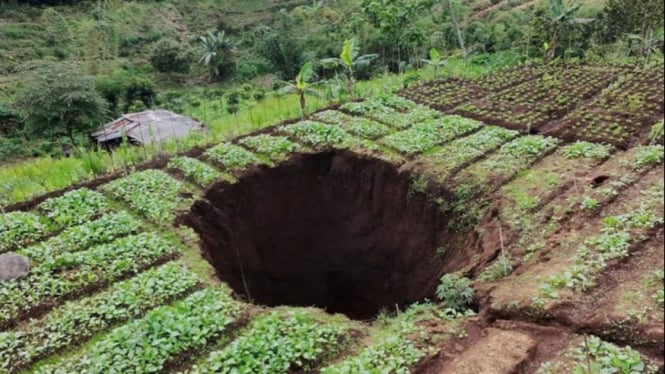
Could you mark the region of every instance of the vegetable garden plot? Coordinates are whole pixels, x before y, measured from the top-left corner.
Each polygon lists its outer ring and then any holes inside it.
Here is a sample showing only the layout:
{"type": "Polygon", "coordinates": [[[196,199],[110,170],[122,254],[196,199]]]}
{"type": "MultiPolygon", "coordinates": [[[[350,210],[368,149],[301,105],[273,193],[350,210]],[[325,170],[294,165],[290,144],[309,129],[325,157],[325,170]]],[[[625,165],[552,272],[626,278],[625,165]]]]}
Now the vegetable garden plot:
{"type": "Polygon", "coordinates": [[[539,65],[534,67],[523,67],[503,70],[492,74],[475,79],[469,79],[449,78],[437,81],[424,83],[400,92],[400,95],[419,103],[441,111],[448,111],[460,105],[482,97],[491,95],[506,88],[536,79],[547,69],[543,66],[539,65]]]}
{"type": "Polygon", "coordinates": [[[251,165],[263,163],[261,159],[251,152],[244,148],[230,143],[224,143],[211,148],[204,155],[211,161],[226,171],[230,172],[242,170],[251,165]]]}
{"type": "Polygon", "coordinates": [[[185,185],[161,170],[148,170],[135,173],[121,179],[116,180],[101,187],[102,191],[124,202],[147,218],[156,223],[165,225],[171,223],[175,216],[176,211],[186,205],[190,199],[186,197],[189,193],[185,185]]]}
{"type": "Polygon", "coordinates": [[[178,355],[191,350],[203,348],[212,339],[219,338],[234,321],[241,310],[240,304],[230,298],[227,292],[212,287],[195,293],[171,306],[160,307],[150,312],[144,317],[117,328],[93,344],[87,347],[80,353],[57,364],[41,367],[35,372],[44,374],[97,373],[155,373],[162,372],[169,360],[176,360],[178,355]]]}
{"type": "Polygon", "coordinates": [[[149,270],[132,279],[114,284],[110,289],[90,297],[68,303],[56,309],[42,319],[33,321],[19,329],[0,334],[0,369],[12,373],[30,365],[37,360],[55,353],[59,350],[77,345],[116,324],[138,317],[149,310],[184,294],[199,284],[199,278],[181,264],[169,263],[161,267],[149,270]]]}
{"type": "Polygon", "coordinates": [[[178,253],[173,243],[164,239],[155,233],[144,233],[124,238],[83,251],[71,253],[65,252],[33,267],[27,278],[0,283],[0,327],[8,326],[20,320],[46,311],[70,298],[92,291],[121,278],[139,273],[144,269],[177,256],[178,253]]]}
{"type": "Polygon", "coordinates": [[[11,212],[0,216],[0,254],[32,243],[40,239],[49,233],[53,229],[46,219],[34,213],[24,212],[11,212]]]}
{"type": "Polygon", "coordinates": [[[532,212],[556,196],[560,192],[576,183],[580,184],[584,183],[579,179],[609,157],[612,151],[611,147],[593,143],[578,142],[560,148],[554,153],[543,159],[539,164],[520,173],[517,178],[501,188],[497,195],[504,199],[502,216],[507,223],[516,224],[523,219],[530,220],[532,212]]]}
{"type": "Polygon", "coordinates": [[[362,117],[352,116],[340,111],[330,110],[316,113],[313,117],[315,119],[326,123],[339,125],[343,127],[352,134],[369,140],[374,140],[378,138],[389,134],[392,130],[387,126],[375,121],[362,117]]]}
{"type": "Polygon", "coordinates": [[[346,148],[353,143],[354,138],[345,130],[338,126],[312,121],[302,121],[278,129],[279,133],[286,135],[294,141],[315,149],[338,148],[346,148]]]}
{"type": "Polygon", "coordinates": [[[341,106],[340,109],[351,114],[359,116],[363,116],[376,121],[380,122],[396,129],[404,130],[417,123],[432,119],[441,116],[439,112],[433,110],[423,106],[419,106],[405,111],[400,111],[393,108],[374,101],[368,101],[347,103],[341,106]]]}
{"type": "Polygon", "coordinates": [[[629,145],[645,140],[651,126],[662,119],[665,76],[663,65],[658,65],[640,72],[626,75],[623,79],[606,90],[589,104],[579,108],[567,115],[563,120],[552,127],[547,133],[567,139],[576,139],[608,143],[624,148],[629,145]]]}
{"type": "Polygon", "coordinates": [[[276,136],[265,134],[242,138],[239,143],[253,151],[268,157],[271,161],[276,162],[283,160],[293,153],[302,150],[301,146],[292,142],[287,138],[282,136],[276,136]]]}
{"type": "Polygon", "coordinates": [[[491,95],[457,107],[452,112],[490,123],[522,131],[538,130],[544,125],[554,120],[561,118],[586,100],[590,99],[619,77],[619,69],[591,67],[572,67],[564,69],[552,65],[542,76],[537,79],[520,84],[491,95]]]}
{"type": "Polygon", "coordinates": [[[102,214],[111,210],[110,203],[106,197],[98,192],[85,188],[68,192],[59,197],[47,200],[38,206],[38,210],[45,216],[49,218],[54,224],[60,228],[68,227],[82,224],[101,215],[102,214]]]}
{"type": "Polygon", "coordinates": [[[189,179],[201,187],[205,187],[222,178],[222,174],[213,167],[199,160],[187,157],[175,157],[168,163],[168,168],[175,169],[181,172],[189,179]]]}
{"type": "Polygon", "coordinates": [[[324,359],[333,357],[343,349],[349,340],[347,335],[348,321],[340,318],[336,321],[318,321],[316,315],[307,311],[294,310],[287,312],[274,312],[269,315],[259,317],[250,324],[245,332],[233,341],[225,349],[211,353],[205,362],[189,371],[188,374],[261,373],[286,373],[298,370],[309,373],[317,363],[324,359]]]}
{"type": "Polygon", "coordinates": [[[423,152],[434,147],[468,134],[481,128],[483,125],[476,121],[457,116],[445,116],[441,118],[417,124],[408,130],[394,133],[385,137],[380,140],[381,143],[398,151],[408,155],[412,155],[423,152]]]}
{"type": "Polygon", "coordinates": [[[509,130],[499,127],[489,126],[481,129],[477,132],[468,136],[456,140],[440,148],[428,152],[416,160],[418,164],[418,170],[421,171],[431,179],[443,183],[450,175],[498,148],[502,145],[516,138],[519,134],[517,131],[509,130]]]}

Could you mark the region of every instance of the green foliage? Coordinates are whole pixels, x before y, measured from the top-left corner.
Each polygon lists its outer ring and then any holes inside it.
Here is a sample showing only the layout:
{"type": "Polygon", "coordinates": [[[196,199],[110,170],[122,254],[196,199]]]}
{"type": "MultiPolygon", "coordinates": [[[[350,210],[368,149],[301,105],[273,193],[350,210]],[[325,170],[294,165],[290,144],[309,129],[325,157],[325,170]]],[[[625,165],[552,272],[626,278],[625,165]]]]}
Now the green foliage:
{"type": "Polygon", "coordinates": [[[53,222],[60,227],[67,227],[82,224],[100,215],[108,210],[110,205],[108,200],[100,193],[86,188],[81,189],[68,192],[58,197],[49,199],[42,203],[38,207],[39,211],[53,222]]]}
{"type": "Polygon", "coordinates": [[[74,136],[85,131],[97,126],[107,118],[107,104],[101,96],[95,89],[95,78],[81,73],[81,67],[71,64],[62,63],[47,65],[37,70],[17,95],[16,104],[23,116],[25,125],[30,132],[42,134],[57,135],[67,135],[74,143],[74,136]]]}
{"type": "Polygon", "coordinates": [[[420,153],[437,145],[445,143],[478,129],[482,126],[479,122],[467,119],[457,116],[447,116],[442,118],[414,125],[411,129],[404,131],[395,133],[381,139],[381,143],[391,147],[403,153],[410,154],[420,153]]]}
{"type": "Polygon", "coordinates": [[[644,146],[638,148],[634,157],[632,165],[635,170],[642,170],[648,167],[662,163],[665,155],[665,147],[662,145],[655,145],[651,146],[644,146]]]}
{"type": "Polygon", "coordinates": [[[201,56],[198,63],[209,67],[212,78],[225,78],[232,70],[234,66],[233,58],[234,48],[227,37],[225,31],[219,32],[209,32],[205,35],[200,37],[200,42],[201,56]]]}
{"type": "Polygon", "coordinates": [[[416,364],[421,358],[425,356],[425,352],[414,344],[409,338],[416,330],[412,324],[408,323],[399,323],[397,327],[392,329],[384,336],[379,337],[373,344],[363,349],[358,355],[346,358],[342,361],[331,366],[326,367],[321,370],[321,374],[329,374],[346,373],[350,374],[373,373],[383,373],[406,374],[410,373],[412,366],[416,364]]]}
{"type": "Polygon", "coordinates": [[[655,124],[651,129],[648,136],[649,140],[652,145],[661,144],[659,145],[664,145],[665,141],[665,137],[664,122],[662,121],[660,122],[655,124]]]}
{"type": "Polygon", "coordinates": [[[202,365],[193,369],[191,373],[257,373],[261,372],[270,373],[286,373],[293,369],[298,368],[305,371],[310,371],[317,362],[327,357],[332,357],[342,349],[346,342],[345,334],[347,329],[343,324],[331,322],[323,323],[318,321],[311,313],[304,311],[291,311],[283,314],[274,312],[267,316],[259,317],[252,322],[244,334],[237,338],[224,350],[213,352],[202,365]]]}
{"type": "Polygon", "coordinates": [[[584,211],[588,211],[597,209],[600,205],[600,203],[597,199],[590,197],[585,197],[582,202],[580,206],[580,208],[584,211]]]}
{"type": "Polygon", "coordinates": [[[537,155],[548,149],[553,148],[559,142],[554,138],[539,136],[523,136],[503,146],[501,152],[511,156],[520,157],[537,155]]]}
{"type": "Polygon", "coordinates": [[[173,39],[162,39],[155,45],[151,55],[150,56],[150,63],[156,71],[164,73],[176,73],[185,74],[190,72],[193,56],[192,51],[185,45],[173,39]]]}
{"type": "Polygon", "coordinates": [[[140,231],[143,223],[126,212],[120,212],[118,213],[108,213],[99,218],[65,230],[61,233],[35,245],[23,249],[19,252],[28,257],[33,261],[40,262],[44,262],[53,257],[67,252],[71,253],[84,250],[95,245],[100,245],[130,234],[134,234],[140,231]]]}
{"type": "Polygon", "coordinates": [[[319,112],[314,115],[313,118],[320,121],[328,123],[335,124],[342,126],[351,134],[367,139],[373,140],[389,134],[391,130],[386,126],[374,121],[361,117],[351,116],[340,111],[328,110],[327,111],[319,112]]]}
{"type": "Polygon", "coordinates": [[[581,141],[578,141],[570,145],[566,146],[561,149],[565,157],[570,159],[581,158],[602,160],[608,158],[612,150],[611,146],[581,141]]]}
{"type": "Polygon", "coordinates": [[[470,286],[471,282],[468,278],[463,277],[457,274],[445,274],[440,280],[439,284],[436,291],[437,297],[444,302],[447,307],[457,311],[465,311],[473,301],[475,293],[474,289],[470,286]]]}
{"type": "Polygon", "coordinates": [[[221,178],[221,174],[215,169],[209,165],[195,159],[187,157],[176,157],[171,159],[168,165],[169,168],[177,169],[183,172],[185,176],[192,179],[200,186],[207,186],[221,178]]]}
{"type": "Polygon", "coordinates": [[[33,310],[55,306],[91,287],[97,287],[130,275],[136,274],[145,267],[174,256],[176,251],[172,242],[166,240],[154,233],[145,233],[124,238],[86,250],[72,253],[67,252],[47,258],[45,262],[33,266],[27,278],[0,283],[0,326],[5,326],[11,321],[22,316],[29,315],[33,310]]]}
{"type": "Polygon", "coordinates": [[[97,89],[110,104],[111,109],[116,115],[123,114],[128,112],[152,107],[155,101],[156,95],[156,88],[154,82],[147,76],[137,73],[121,70],[113,73],[112,75],[98,78],[97,83],[97,89]]]}
{"type": "Polygon", "coordinates": [[[257,158],[254,154],[239,146],[229,143],[225,143],[216,146],[210,149],[205,153],[208,158],[220,164],[224,167],[231,171],[234,170],[242,170],[248,167],[249,165],[261,163],[261,160],[257,158]]]}
{"type": "Polygon", "coordinates": [[[343,146],[343,144],[351,139],[348,133],[340,127],[311,121],[302,121],[282,128],[281,131],[292,138],[309,146],[316,147],[324,147],[343,146]]]}
{"type": "Polygon", "coordinates": [[[275,162],[283,159],[300,148],[298,145],[288,140],[286,137],[263,134],[241,139],[239,143],[247,147],[260,154],[265,155],[275,162]]]}
{"type": "Polygon", "coordinates": [[[200,281],[196,275],[178,263],[170,263],[161,267],[149,270],[129,280],[115,284],[108,290],[91,297],[68,303],[50,313],[43,319],[38,322],[30,323],[19,330],[0,333],[0,357],[9,358],[0,362],[0,369],[4,370],[15,369],[28,365],[40,358],[48,356],[60,349],[73,346],[116,324],[139,316],[151,309],[183,294],[197,285],[200,281]]]}
{"type": "Polygon", "coordinates": [[[503,278],[511,274],[513,270],[513,266],[512,261],[508,257],[501,255],[490,265],[482,272],[478,278],[478,280],[485,282],[493,282],[503,278]]]}
{"type": "Polygon", "coordinates": [[[0,215],[0,253],[6,252],[12,249],[29,244],[41,238],[49,232],[50,228],[44,219],[33,213],[21,212],[13,212],[0,215]]]}
{"type": "Polygon", "coordinates": [[[57,365],[41,367],[37,372],[44,374],[50,373],[55,374],[77,372],[130,372],[153,373],[161,372],[169,359],[180,353],[203,347],[211,340],[221,335],[229,324],[233,322],[240,310],[239,305],[225,292],[213,288],[209,288],[198,292],[171,306],[165,306],[155,309],[139,320],[135,320],[112,331],[93,346],[57,365]]]}
{"type": "Polygon", "coordinates": [[[180,182],[171,177],[163,171],[150,169],[142,172],[134,173],[128,176],[109,183],[101,187],[102,191],[106,192],[115,198],[123,201],[149,219],[157,223],[164,224],[170,223],[174,217],[177,209],[186,203],[186,199],[182,197],[183,193],[187,192],[185,186],[180,182]]]}
{"type": "Polygon", "coordinates": [[[573,369],[572,373],[577,374],[592,374],[615,373],[627,374],[642,373],[655,374],[658,368],[648,365],[642,358],[639,352],[635,351],[630,347],[621,348],[613,344],[605,342],[596,337],[590,337],[578,348],[573,351],[576,361],[576,365],[573,369]]]}

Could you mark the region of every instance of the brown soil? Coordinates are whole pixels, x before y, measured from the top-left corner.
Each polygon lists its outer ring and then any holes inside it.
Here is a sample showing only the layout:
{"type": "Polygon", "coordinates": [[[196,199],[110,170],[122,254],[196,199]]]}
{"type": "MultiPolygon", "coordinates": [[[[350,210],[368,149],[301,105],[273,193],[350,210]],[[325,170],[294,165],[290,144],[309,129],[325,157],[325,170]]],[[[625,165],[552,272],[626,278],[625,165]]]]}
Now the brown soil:
{"type": "Polygon", "coordinates": [[[237,292],[259,303],[271,306],[281,305],[318,306],[330,312],[340,312],[354,318],[363,319],[371,318],[383,308],[393,309],[432,296],[441,274],[460,270],[469,264],[474,254],[467,250],[471,237],[467,238],[449,231],[447,224],[450,218],[428,202],[427,196],[411,191],[412,178],[409,172],[399,170],[392,164],[346,151],[333,151],[325,153],[297,155],[275,168],[257,167],[242,175],[237,184],[219,183],[210,189],[203,200],[196,203],[184,221],[200,235],[205,256],[217,270],[218,276],[237,292]],[[462,244],[455,246],[449,244],[456,241],[462,244]]]}

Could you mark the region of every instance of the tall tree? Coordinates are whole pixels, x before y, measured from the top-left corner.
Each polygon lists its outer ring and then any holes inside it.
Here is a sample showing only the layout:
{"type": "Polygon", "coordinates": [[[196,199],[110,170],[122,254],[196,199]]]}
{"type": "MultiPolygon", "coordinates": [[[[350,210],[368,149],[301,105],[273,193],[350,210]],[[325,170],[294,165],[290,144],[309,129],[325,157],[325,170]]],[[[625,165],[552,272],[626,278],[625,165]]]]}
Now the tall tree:
{"type": "Polygon", "coordinates": [[[468,54],[462,29],[458,20],[456,11],[451,0],[445,0],[446,5],[450,14],[451,20],[455,29],[459,45],[462,52],[464,58],[466,58],[468,54]]]}
{"type": "Polygon", "coordinates": [[[226,36],[225,31],[217,32],[209,32],[204,36],[200,36],[201,57],[199,61],[200,64],[208,66],[210,68],[211,76],[214,78],[221,78],[225,69],[231,61],[231,56],[234,51],[234,48],[226,36]]]}
{"type": "Polygon", "coordinates": [[[380,55],[376,54],[372,54],[360,55],[360,46],[357,38],[354,37],[345,41],[339,58],[329,58],[321,60],[322,65],[327,68],[331,68],[340,66],[344,68],[347,81],[347,88],[351,97],[354,97],[354,75],[358,68],[369,66],[368,65],[380,55]]]}
{"type": "Polygon", "coordinates": [[[594,21],[593,19],[577,18],[575,17],[582,5],[575,0],[548,0],[548,4],[545,12],[540,12],[540,18],[548,30],[549,34],[549,41],[546,46],[546,60],[550,60],[554,58],[557,49],[559,45],[561,36],[567,30],[575,25],[586,24],[594,21]]]}
{"type": "Polygon", "coordinates": [[[59,63],[61,64],[50,64],[38,70],[18,94],[16,104],[22,115],[28,131],[35,133],[57,135],[66,135],[74,142],[76,134],[90,129],[100,124],[108,116],[107,103],[95,88],[95,78],[81,73],[81,69],[78,65],[59,63]]]}

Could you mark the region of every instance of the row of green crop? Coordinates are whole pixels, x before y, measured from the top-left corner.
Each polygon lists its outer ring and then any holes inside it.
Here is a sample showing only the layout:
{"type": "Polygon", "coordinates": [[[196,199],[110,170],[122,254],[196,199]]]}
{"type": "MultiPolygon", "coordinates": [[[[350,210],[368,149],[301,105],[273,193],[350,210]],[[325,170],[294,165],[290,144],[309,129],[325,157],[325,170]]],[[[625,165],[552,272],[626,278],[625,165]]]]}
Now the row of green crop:
{"type": "Polygon", "coordinates": [[[422,152],[470,133],[481,128],[482,124],[476,121],[457,116],[447,116],[442,118],[420,123],[413,125],[410,129],[392,134],[381,139],[380,142],[403,153],[411,155],[422,152]]]}
{"type": "Polygon", "coordinates": [[[19,251],[19,253],[30,258],[32,262],[43,263],[49,259],[67,252],[71,253],[83,250],[95,245],[103,244],[112,241],[117,238],[131,234],[137,233],[142,228],[142,222],[126,212],[120,212],[118,213],[111,213],[104,215],[98,219],[67,229],[58,235],[52,237],[47,240],[31,246],[19,251]]]}
{"type": "Polygon", "coordinates": [[[160,224],[170,224],[174,218],[176,211],[188,203],[188,199],[182,196],[188,193],[186,186],[163,171],[151,169],[133,174],[111,182],[101,187],[101,191],[105,192],[117,199],[121,200],[153,222],[160,224]]]}
{"type": "Polygon", "coordinates": [[[567,288],[572,290],[585,291],[595,286],[595,277],[605,269],[611,260],[628,257],[631,245],[640,241],[644,232],[664,223],[663,210],[663,194],[662,183],[642,192],[646,197],[636,209],[620,215],[610,215],[604,218],[599,234],[588,238],[578,248],[572,259],[574,263],[559,274],[550,276],[548,280],[539,285],[539,297],[533,300],[536,304],[544,302],[542,298],[551,299],[559,298],[559,290],[567,288]]]}
{"type": "Polygon", "coordinates": [[[261,154],[276,162],[285,158],[290,154],[297,151],[302,150],[301,146],[288,140],[286,137],[263,134],[241,139],[239,143],[253,151],[261,154]]]}
{"type": "Polygon", "coordinates": [[[222,174],[211,166],[199,160],[188,157],[176,157],[171,159],[168,165],[168,168],[179,170],[188,178],[201,187],[205,187],[222,178],[222,174]]]}
{"type": "Polygon", "coordinates": [[[237,338],[223,350],[211,353],[204,363],[193,368],[189,373],[218,373],[222,374],[241,373],[286,373],[296,369],[308,372],[321,360],[332,357],[341,351],[348,341],[346,334],[348,327],[343,322],[320,322],[312,313],[305,311],[291,311],[283,313],[277,312],[255,319],[243,334],[237,338]]]}
{"type": "Polygon", "coordinates": [[[46,261],[31,269],[29,277],[0,283],[0,326],[6,326],[17,319],[31,315],[34,311],[59,304],[65,300],[123,277],[134,274],[162,260],[174,257],[177,253],[174,244],[155,233],[144,233],[119,239],[111,243],[97,246],[84,251],[74,252],[64,252],[59,255],[47,258],[46,261]]]}
{"type": "Polygon", "coordinates": [[[340,107],[341,110],[359,116],[364,116],[376,121],[383,123],[396,129],[404,130],[410,127],[414,124],[439,117],[440,113],[431,109],[421,106],[411,107],[405,111],[401,111],[389,106],[384,105],[380,99],[376,100],[369,99],[362,102],[354,102],[345,104],[340,107]]]}
{"type": "Polygon", "coordinates": [[[240,171],[253,164],[257,164],[262,162],[256,155],[244,148],[230,143],[223,143],[209,149],[205,154],[207,158],[225,170],[230,171],[240,171]]]}
{"type": "Polygon", "coordinates": [[[387,135],[392,131],[389,127],[378,122],[362,117],[353,116],[340,111],[332,110],[327,110],[316,114],[312,117],[316,120],[327,123],[341,126],[350,133],[359,137],[370,140],[374,140],[387,135]]]}
{"type": "Polygon", "coordinates": [[[16,330],[0,334],[0,371],[16,372],[39,359],[53,354],[59,350],[77,345],[116,324],[138,317],[153,308],[180,296],[195,287],[199,282],[198,277],[179,263],[170,263],[161,267],[144,272],[134,278],[115,284],[108,290],[90,297],[65,304],[40,320],[36,320],[16,330]]]}
{"type": "Polygon", "coordinates": [[[519,135],[517,131],[509,130],[500,127],[488,126],[469,136],[458,139],[440,148],[426,154],[422,156],[420,160],[426,163],[429,170],[436,174],[435,176],[439,181],[443,181],[453,172],[465,166],[495,150],[505,143],[514,139],[519,135]]]}
{"type": "Polygon", "coordinates": [[[46,236],[64,228],[81,224],[97,217],[110,209],[109,202],[102,194],[85,188],[68,192],[61,196],[49,199],[40,204],[37,208],[38,213],[24,212],[12,212],[0,215],[0,253],[24,247],[39,240],[46,236]]]}
{"type": "Polygon", "coordinates": [[[153,310],[140,319],[135,320],[113,330],[102,338],[86,348],[80,353],[61,362],[39,368],[35,372],[44,374],[97,373],[153,373],[162,372],[170,360],[174,360],[180,354],[205,347],[212,340],[219,337],[237,317],[241,310],[240,305],[230,297],[228,292],[210,288],[191,294],[185,299],[170,306],[164,306],[153,310]]]}

